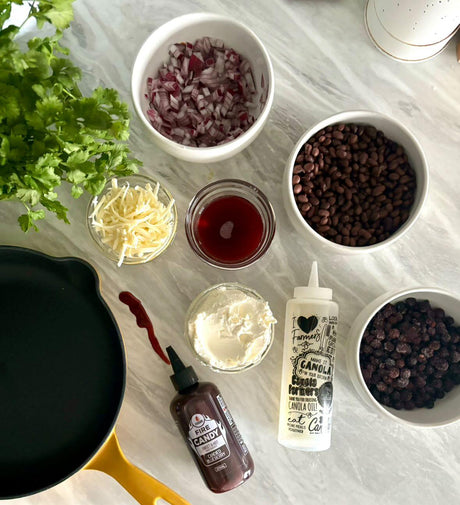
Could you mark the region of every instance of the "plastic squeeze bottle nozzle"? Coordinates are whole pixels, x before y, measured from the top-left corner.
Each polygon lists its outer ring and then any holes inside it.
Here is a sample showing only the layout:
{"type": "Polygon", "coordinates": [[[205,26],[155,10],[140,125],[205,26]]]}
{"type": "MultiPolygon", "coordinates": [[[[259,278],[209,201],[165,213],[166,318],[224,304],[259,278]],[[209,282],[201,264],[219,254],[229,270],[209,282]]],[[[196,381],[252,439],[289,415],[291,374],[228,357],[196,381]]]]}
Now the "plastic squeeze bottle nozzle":
{"type": "Polygon", "coordinates": [[[191,366],[186,367],[170,345],[166,350],[175,373],[169,377],[178,393],[173,399],[170,405],[170,411],[209,489],[216,493],[222,493],[230,490],[245,482],[254,473],[254,463],[219,390],[214,384],[207,382],[199,382],[197,375],[191,366]]]}
{"type": "Polygon", "coordinates": [[[338,316],[338,306],[332,299],[332,289],[319,287],[317,262],[313,261],[308,286],[295,287],[293,299],[288,300],[286,310],[281,390],[278,439],[279,443],[289,448],[307,451],[321,451],[330,448],[333,389],[333,377],[338,316]]]}

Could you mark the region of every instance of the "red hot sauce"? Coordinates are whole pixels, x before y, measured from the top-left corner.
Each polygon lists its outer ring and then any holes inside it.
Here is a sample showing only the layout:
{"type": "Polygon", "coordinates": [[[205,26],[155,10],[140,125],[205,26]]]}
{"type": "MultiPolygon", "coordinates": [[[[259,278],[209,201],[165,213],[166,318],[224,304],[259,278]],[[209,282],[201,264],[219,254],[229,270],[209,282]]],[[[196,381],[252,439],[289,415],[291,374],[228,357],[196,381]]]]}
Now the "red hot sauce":
{"type": "Polygon", "coordinates": [[[152,323],[147,313],[140,300],[131,293],[130,292],[124,291],[119,294],[120,301],[126,304],[135,316],[138,327],[147,329],[148,337],[153,349],[167,365],[171,364],[168,358],[164,353],[155,334],[152,323]]]}

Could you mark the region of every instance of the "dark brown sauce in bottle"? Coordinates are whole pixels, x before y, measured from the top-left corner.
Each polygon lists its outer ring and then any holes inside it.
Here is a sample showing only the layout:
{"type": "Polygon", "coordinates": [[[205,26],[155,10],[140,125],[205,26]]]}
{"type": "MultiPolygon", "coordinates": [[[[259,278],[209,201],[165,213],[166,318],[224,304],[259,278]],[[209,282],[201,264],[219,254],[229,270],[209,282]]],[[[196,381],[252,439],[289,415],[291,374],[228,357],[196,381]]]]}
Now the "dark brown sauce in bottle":
{"type": "Polygon", "coordinates": [[[170,404],[171,413],[178,426],[191,453],[209,489],[216,493],[222,493],[230,490],[244,483],[254,473],[254,463],[219,390],[214,384],[206,382],[200,383],[192,367],[185,367],[173,349],[168,346],[167,351],[175,373],[171,377],[172,382],[178,392],[170,404]]]}

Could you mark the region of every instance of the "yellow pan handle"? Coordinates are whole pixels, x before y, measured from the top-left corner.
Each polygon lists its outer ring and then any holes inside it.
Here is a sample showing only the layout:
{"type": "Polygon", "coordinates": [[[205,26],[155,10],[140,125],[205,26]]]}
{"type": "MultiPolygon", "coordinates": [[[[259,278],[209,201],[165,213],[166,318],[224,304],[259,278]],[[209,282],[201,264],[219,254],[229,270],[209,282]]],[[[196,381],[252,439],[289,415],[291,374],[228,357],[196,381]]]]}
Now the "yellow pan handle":
{"type": "Polygon", "coordinates": [[[128,461],[121,450],[114,430],[104,445],[88,464],[85,468],[101,471],[109,475],[119,482],[141,505],[151,505],[155,504],[161,499],[172,505],[191,505],[187,501],[169,488],[151,476],[141,470],[128,461]]]}

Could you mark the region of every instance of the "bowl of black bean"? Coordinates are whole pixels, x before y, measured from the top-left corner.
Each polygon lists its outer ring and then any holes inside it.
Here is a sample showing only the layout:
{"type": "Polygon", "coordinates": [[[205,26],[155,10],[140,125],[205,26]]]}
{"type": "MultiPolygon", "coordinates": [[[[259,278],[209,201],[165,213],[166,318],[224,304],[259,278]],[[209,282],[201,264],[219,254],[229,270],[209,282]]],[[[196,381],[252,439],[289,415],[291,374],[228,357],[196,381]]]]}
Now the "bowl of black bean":
{"type": "Polygon", "coordinates": [[[460,298],[453,294],[436,288],[414,288],[379,297],[362,310],[352,325],[348,336],[347,349],[347,368],[352,382],[359,395],[368,406],[397,422],[416,427],[440,427],[460,420],[460,298]]]}
{"type": "Polygon", "coordinates": [[[283,189],[285,207],[297,231],[340,253],[362,253],[374,251],[393,243],[410,229],[419,216],[427,196],[429,177],[427,162],[420,144],[411,132],[396,119],[372,111],[350,111],[337,114],[322,121],[311,128],[300,138],[288,160],[284,174],[283,189]]]}

